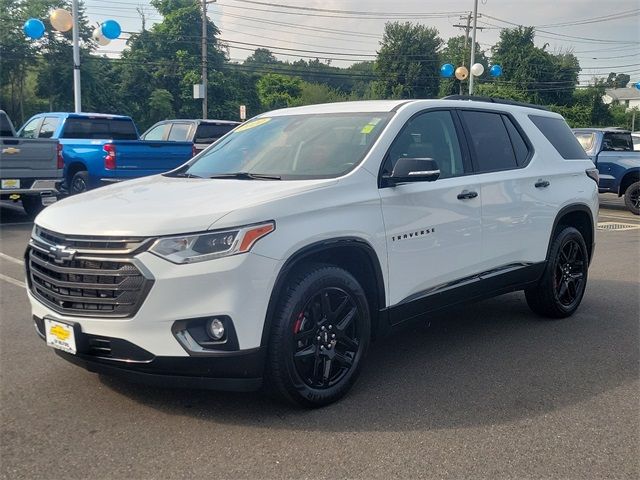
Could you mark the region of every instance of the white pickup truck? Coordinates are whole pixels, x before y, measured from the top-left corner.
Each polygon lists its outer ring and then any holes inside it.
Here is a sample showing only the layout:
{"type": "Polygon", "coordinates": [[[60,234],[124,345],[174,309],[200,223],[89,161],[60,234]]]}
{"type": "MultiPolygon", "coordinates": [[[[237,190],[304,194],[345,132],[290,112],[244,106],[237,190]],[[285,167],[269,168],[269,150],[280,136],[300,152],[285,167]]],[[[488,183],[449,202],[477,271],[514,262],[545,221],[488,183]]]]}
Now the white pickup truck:
{"type": "Polygon", "coordinates": [[[34,216],[45,206],[55,202],[58,194],[58,185],[62,178],[63,161],[58,141],[54,139],[46,138],[31,139],[17,138],[14,127],[6,113],[0,109],[0,199],[16,201],[21,200],[25,212],[30,216],[34,216]]]}

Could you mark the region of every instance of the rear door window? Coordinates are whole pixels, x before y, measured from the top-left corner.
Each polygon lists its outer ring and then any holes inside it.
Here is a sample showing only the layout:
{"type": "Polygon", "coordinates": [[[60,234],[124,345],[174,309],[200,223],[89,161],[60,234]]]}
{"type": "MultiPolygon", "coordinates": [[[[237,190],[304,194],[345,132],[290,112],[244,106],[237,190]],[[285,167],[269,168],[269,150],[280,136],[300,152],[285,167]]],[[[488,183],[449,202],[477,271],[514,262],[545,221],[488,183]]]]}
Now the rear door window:
{"type": "Polygon", "coordinates": [[[237,126],[234,124],[211,124],[201,123],[197,128],[194,140],[194,143],[202,143],[206,144],[214,142],[237,126]]]}
{"type": "Polygon", "coordinates": [[[465,124],[468,134],[470,147],[475,154],[477,173],[482,173],[516,168],[518,165],[513,146],[501,114],[490,112],[468,111],[462,110],[460,114],[465,124]]]}
{"type": "Polygon", "coordinates": [[[44,121],[43,121],[39,131],[38,138],[52,138],[56,131],[60,123],[60,118],[56,117],[45,117],[44,121]]]}
{"type": "Polygon", "coordinates": [[[42,118],[37,118],[28,122],[21,130],[18,137],[25,138],[37,138],[37,134],[42,118]]]}
{"type": "Polygon", "coordinates": [[[585,151],[589,151],[593,148],[595,140],[595,133],[575,132],[574,134],[576,138],[585,151]]]}
{"type": "Polygon", "coordinates": [[[67,118],[62,136],[63,138],[86,139],[138,140],[138,135],[132,120],[128,119],[83,118],[67,118]]]}
{"type": "Polygon", "coordinates": [[[190,123],[175,123],[171,125],[171,129],[168,138],[169,141],[187,141],[191,125],[190,123]]]}
{"type": "Polygon", "coordinates": [[[559,118],[536,115],[529,115],[529,117],[534,124],[564,159],[589,159],[584,150],[563,118],[559,118]]]}

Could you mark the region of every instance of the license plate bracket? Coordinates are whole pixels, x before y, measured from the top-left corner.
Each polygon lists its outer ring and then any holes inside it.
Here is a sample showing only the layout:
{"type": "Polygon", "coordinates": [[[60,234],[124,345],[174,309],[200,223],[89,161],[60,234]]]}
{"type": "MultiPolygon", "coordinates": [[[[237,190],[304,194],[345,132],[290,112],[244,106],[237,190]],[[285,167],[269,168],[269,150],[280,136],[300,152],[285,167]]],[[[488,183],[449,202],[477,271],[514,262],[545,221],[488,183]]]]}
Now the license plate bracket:
{"type": "Polygon", "coordinates": [[[76,336],[74,325],[49,318],[44,318],[45,336],[47,345],[74,355],[77,353],[76,336]]]}

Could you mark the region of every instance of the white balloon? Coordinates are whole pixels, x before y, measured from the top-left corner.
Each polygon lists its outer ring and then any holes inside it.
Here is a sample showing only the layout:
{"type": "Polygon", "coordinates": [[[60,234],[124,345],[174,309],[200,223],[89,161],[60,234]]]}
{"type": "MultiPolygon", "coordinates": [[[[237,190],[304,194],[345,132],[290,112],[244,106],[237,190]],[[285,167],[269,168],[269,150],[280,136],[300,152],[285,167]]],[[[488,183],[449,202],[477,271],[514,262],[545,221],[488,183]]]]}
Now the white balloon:
{"type": "Polygon", "coordinates": [[[101,46],[105,46],[109,44],[110,40],[103,35],[102,32],[101,27],[97,27],[93,32],[92,34],[92,38],[101,46]]]}
{"type": "Polygon", "coordinates": [[[471,68],[470,70],[472,75],[473,75],[477,77],[483,74],[484,73],[484,69],[483,65],[479,63],[475,63],[471,68]]]}

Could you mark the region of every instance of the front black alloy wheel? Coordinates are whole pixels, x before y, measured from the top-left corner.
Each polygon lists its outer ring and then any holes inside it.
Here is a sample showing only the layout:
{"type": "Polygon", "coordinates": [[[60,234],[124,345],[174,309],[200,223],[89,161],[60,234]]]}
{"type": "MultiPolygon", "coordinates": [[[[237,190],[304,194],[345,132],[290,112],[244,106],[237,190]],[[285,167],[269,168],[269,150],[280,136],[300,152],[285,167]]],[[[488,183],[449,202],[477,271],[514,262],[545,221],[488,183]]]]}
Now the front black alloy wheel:
{"type": "Polygon", "coordinates": [[[588,251],[584,240],[580,232],[572,227],[564,226],[557,234],[551,246],[549,257],[542,277],[536,286],[525,290],[526,300],[533,311],[547,318],[564,318],[573,314],[581,303],[586,286],[589,261],[588,251]]]}
{"type": "Polygon", "coordinates": [[[267,378],[269,385],[283,398],[306,407],[319,407],[336,401],[346,393],[356,380],[369,344],[370,330],[370,314],[365,292],[357,281],[349,272],[336,266],[320,264],[314,264],[305,268],[291,278],[278,303],[278,307],[272,324],[268,355],[267,378]]]}

